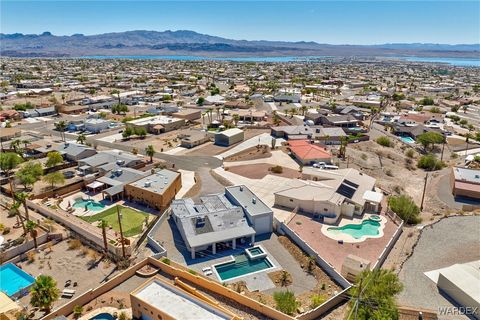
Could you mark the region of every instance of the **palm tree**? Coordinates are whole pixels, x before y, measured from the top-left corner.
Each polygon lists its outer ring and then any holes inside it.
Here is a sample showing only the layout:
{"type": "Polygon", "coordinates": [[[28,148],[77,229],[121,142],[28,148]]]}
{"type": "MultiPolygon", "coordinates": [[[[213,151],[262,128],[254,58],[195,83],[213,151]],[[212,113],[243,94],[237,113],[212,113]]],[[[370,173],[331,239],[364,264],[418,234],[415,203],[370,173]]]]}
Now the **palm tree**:
{"type": "Polygon", "coordinates": [[[152,164],[153,160],[153,157],[155,153],[155,149],[154,149],[153,145],[148,145],[145,149],[145,151],[146,155],[150,157],[150,161],[152,164]]]}
{"type": "Polygon", "coordinates": [[[51,307],[54,302],[59,298],[59,290],[56,286],[57,284],[55,280],[51,276],[43,275],[39,275],[36,279],[33,285],[30,290],[30,294],[31,298],[30,303],[33,306],[45,311],[45,315],[46,314],[50,313],[51,307]]]}
{"type": "Polygon", "coordinates": [[[30,196],[28,193],[24,192],[18,192],[20,193],[16,193],[15,196],[18,201],[23,204],[24,207],[26,220],[29,220],[29,216],[28,209],[26,201],[29,197],[30,196]]]}
{"type": "Polygon", "coordinates": [[[17,221],[17,225],[21,224],[23,231],[25,235],[27,231],[25,226],[24,221],[19,209],[21,205],[21,202],[15,201],[14,202],[14,203],[10,205],[9,209],[11,213],[16,215],[17,221]]]}
{"type": "Polygon", "coordinates": [[[280,283],[282,287],[287,286],[289,278],[289,273],[287,271],[283,270],[281,274],[280,281],[280,283]]]}
{"type": "Polygon", "coordinates": [[[239,119],[240,121],[240,116],[238,114],[234,114],[233,113],[232,118],[235,124],[235,126],[237,126],[239,119]]]}
{"type": "Polygon", "coordinates": [[[110,93],[113,95],[117,95],[118,102],[119,106],[121,104],[120,91],[116,89],[112,90],[110,93]]]}
{"type": "Polygon", "coordinates": [[[4,173],[7,178],[9,177],[10,190],[13,202],[15,202],[14,198],[14,194],[13,177],[10,176],[13,170],[23,161],[21,157],[17,154],[12,152],[2,152],[4,153],[0,153],[0,168],[4,173]]]}
{"type": "Polygon", "coordinates": [[[308,109],[308,107],[304,105],[302,105],[300,109],[301,109],[302,113],[302,116],[305,116],[305,114],[308,109]]]}
{"type": "Polygon", "coordinates": [[[100,222],[100,226],[102,229],[102,234],[104,247],[105,253],[106,255],[108,252],[108,246],[107,239],[106,228],[108,227],[108,223],[104,220],[101,220],[100,222]]]}
{"type": "Polygon", "coordinates": [[[65,139],[65,130],[67,127],[67,125],[65,121],[62,120],[55,124],[57,130],[60,131],[61,135],[61,137],[65,143],[66,140],[65,139]]]}
{"type": "Polygon", "coordinates": [[[38,234],[36,229],[37,225],[34,221],[30,220],[28,220],[26,224],[26,231],[28,231],[33,239],[34,243],[34,246],[36,250],[37,248],[37,234],[38,234]]]}
{"type": "Polygon", "coordinates": [[[80,144],[84,144],[85,143],[87,138],[86,137],[84,134],[79,134],[76,141],[80,143],[80,144]]]}
{"type": "Polygon", "coordinates": [[[10,149],[13,149],[15,153],[19,154],[18,153],[18,151],[17,151],[20,145],[21,141],[22,140],[17,139],[10,141],[10,149]]]}

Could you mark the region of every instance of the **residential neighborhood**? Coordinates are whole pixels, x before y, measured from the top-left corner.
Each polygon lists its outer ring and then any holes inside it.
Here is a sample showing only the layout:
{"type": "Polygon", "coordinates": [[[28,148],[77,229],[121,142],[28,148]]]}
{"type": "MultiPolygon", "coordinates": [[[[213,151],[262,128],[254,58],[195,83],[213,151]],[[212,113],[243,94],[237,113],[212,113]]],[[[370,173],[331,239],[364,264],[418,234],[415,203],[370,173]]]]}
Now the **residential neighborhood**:
{"type": "Polygon", "coordinates": [[[0,235],[0,319],[358,319],[467,319],[480,318],[480,68],[393,59],[364,57],[313,61],[259,62],[216,60],[2,58],[1,78],[0,235]],[[361,299],[377,299],[370,289],[382,282],[393,284],[388,303],[371,306],[361,299]],[[446,315],[440,307],[464,311],[446,315]],[[372,316],[376,309],[387,309],[382,315],[372,316]]]}

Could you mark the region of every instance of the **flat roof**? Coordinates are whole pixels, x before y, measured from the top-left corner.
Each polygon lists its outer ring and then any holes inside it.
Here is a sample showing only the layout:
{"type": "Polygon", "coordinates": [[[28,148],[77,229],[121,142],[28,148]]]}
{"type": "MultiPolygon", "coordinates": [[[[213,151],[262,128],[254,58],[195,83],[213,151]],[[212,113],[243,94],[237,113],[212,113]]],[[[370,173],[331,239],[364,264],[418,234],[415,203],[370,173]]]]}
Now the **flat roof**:
{"type": "Polygon", "coordinates": [[[157,278],[155,278],[132,293],[132,295],[174,318],[179,320],[198,319],[213,319],[211,320],[231,319],[231,317],[219,310],[175,287],[164,282],[157,278]]]}
{"type": "Polygon", "coordinates": [[[130,185],[145,190],[156,193],[163,193],[172,183],[180,174],[180,173],[166,169],[162,169],[162,170],[141,179],[134,182],[130,183],[130,185]]]}
{"type": "Polygon", "coordinates": [[[177,118],[163,115],[157,115],[157,116],[142,118],[130,121],[126,123],[137,125],[152,125],[165,124],[172,123],[180,121],[184,121],[184,119],[177,118]]]}
{"type": "Polygon", "coordinates": [[[480,170],[476,169],[462,168],[458,167],[454,167],[453,170],[455,178],[455,180],[464,182],[469,183],[480,184],[480,170]]]}
{"type": "Polygon", "coordinates": [[[236,186],[226,187],[226,194],[232,196],[245,211],[251,216],[261,215],[269,213],[273,213],[273,211],[262,201],[249,189],[243,185],[236,186]]]}

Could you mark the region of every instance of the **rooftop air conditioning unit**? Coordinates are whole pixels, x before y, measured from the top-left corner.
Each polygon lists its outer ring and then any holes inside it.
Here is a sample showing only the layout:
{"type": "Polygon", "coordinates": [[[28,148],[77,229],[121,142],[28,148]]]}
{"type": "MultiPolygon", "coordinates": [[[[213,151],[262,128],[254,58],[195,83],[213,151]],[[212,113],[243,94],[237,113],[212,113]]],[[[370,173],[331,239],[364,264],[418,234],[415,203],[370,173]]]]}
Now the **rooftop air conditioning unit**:
{"type": "Polygon", "coordinates": [[[150,187],[151,185],[151,181],[145,181],[144,186],[145,187],[150,187]]]}

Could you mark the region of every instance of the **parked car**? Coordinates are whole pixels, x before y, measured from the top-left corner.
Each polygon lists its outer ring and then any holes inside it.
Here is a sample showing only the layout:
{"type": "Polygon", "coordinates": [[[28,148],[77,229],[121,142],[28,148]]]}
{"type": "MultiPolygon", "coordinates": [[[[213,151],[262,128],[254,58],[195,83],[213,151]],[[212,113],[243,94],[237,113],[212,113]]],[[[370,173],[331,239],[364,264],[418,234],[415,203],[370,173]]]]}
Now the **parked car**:
{"type": "Polygon", "coordinates": [[[69,179],[74,177],[75,175],[76,174],[72,171],[64,171],[63,174],[66,179],[69,179]]]}

